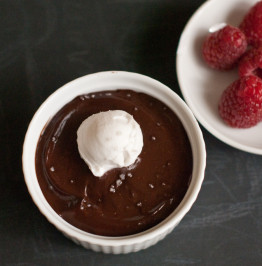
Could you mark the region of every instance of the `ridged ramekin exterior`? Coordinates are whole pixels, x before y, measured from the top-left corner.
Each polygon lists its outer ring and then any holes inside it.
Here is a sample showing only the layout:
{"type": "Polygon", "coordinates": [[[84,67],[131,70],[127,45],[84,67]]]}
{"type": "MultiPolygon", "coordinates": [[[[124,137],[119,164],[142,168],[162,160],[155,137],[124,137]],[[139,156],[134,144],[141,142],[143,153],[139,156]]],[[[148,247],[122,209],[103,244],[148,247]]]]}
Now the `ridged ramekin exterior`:
{"type": "Polygon", "coordinates": [[[78,239],[68,235],[64,232],[61,232],[65,235],[64,236],[70,239],[75,243],[82,246],[87,249],[90,249],[96,252],[102,252],[106,254],[125,254],[133,252],[137,252],[144,249],[148,248],[156,244],[163,239],[170,233],[171,233],[175,226],[173,226],[166,231],[161,234],[158,235],[151,239],[148,239],[142,242],[126,245],[115,245],[117,246],[111,245],[92,244],[85,241],[82,241],[78,239]]]}

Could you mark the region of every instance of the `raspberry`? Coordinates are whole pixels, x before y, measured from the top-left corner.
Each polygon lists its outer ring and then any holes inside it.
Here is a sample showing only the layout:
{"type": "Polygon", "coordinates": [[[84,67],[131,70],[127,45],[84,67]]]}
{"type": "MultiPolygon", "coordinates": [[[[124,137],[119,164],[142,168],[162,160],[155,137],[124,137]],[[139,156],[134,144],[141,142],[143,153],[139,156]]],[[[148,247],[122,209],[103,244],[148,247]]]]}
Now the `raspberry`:
{"type": "Polygon", "coordinates": [[[221,70],[225,70],[233,68],[242,54],[246,51],[247,45],[246,37],[243,32],[239,29],[232,26],[228,25],[223,28],[213,33],[209,34],[203,44],[202,51],[203,57],[207,64],[212,68],[221,70]]]}
{"type": "Polygon", "coordinates": [[[254,48],[248,51],[241,59],[239,63],[238,69],[239,75],[240,77],[245,76],[251,75],[255,75],[261,78],[262,78],[262,46],[258,48],[254,48]]]}
{"type": "Polygon", "coordinates": [[[243,31],[246,36],[248,44],[252,45],[257,46],[261,43],[262,37],[262,1],[259,1],[253,6],[245,16],[239,27],[243,31]]]}
{"type": "Polygon", "coordinates": [[[255,125],[262,120],[262,80],[255,76],[251,75],[249,76],[245,76],[235,81],[230,85],[227,88],[223,93],[218,106],[219,113],[223,120],[229,125],[233,127],[240,128],[247,128],[251,127],[255,125]]]}

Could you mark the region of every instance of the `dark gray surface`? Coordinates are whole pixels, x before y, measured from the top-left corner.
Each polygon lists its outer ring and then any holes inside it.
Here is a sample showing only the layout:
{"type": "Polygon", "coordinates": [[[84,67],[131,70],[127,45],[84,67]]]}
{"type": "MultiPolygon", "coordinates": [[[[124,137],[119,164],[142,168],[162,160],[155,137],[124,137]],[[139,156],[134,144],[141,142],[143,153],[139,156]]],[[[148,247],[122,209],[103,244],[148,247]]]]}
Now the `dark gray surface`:
{"type": "Polygon", "coordinates": [[[0,178],[0,265],[262,265],[262,157],[239,151],[224,144],[203,130],[207,148],[207,166],[205,180],[198,199],[192,209],[176,229],[160,243],[144,251],[126,255],[107,255],[86,250],[67,239],[50,224],[34,205],[26,189],[21,168],[21,157],[23,140],[28,124],[36,110],[45,98],[60,86],[73,79],[86,74],[106,70],[123,70],[136,72],[148,75],[166,84],[180,95],[175,69],[175,54],[180,34],[190,16],[205,1],[197,0],[110,0],[106,1],[36,0],[0,0],[0,7],[0,157],[1,170],[0,178]]]}

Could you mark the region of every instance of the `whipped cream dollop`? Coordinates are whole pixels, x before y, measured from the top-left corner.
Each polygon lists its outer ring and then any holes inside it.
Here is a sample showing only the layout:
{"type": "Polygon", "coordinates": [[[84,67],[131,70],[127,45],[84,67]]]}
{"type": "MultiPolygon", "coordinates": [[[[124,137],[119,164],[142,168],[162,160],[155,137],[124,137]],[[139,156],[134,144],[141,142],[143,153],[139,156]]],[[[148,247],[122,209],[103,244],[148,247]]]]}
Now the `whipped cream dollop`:
{"type": "Polygon", "coordinates": [[[77,132],[77,139],[78,149],[81,157],[86,163],[94,175],[100,177],[109,170],[116,168],[127,167],[134,163],[141,152],[143,147],[143,137],[141,129],[139,125],[135,120],[131,114],[121,110],[110,111],[102,112],[92,115],[82,122],[77,132]]]}

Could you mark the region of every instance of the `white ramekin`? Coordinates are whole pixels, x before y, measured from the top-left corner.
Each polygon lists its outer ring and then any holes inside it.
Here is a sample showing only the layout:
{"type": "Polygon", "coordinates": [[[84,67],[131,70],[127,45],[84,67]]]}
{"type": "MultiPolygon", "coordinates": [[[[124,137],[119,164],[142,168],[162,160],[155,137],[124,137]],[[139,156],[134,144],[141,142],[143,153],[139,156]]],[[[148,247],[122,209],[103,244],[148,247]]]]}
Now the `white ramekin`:
{"type": "Polygon", "coordinates": [[[148,247],[158,242],[171,232],[189,210],[195,201],[199,192],[203,181],[206,161],[206,155],[205,146],[202,133],[196,120],[190,110],[181,98],[170,89],[161,83],[151,78],[140,74],[118,71],[111,71],[109,72],[103,72],[87,75],[70,82],[59,89],[46,99],[35,114],[29,125],[24,142],[22,159],[24,176],[30,194],[34,202],[45,217],[60,231],[75,242],[95,251],[101,251],[105,253],[112,253],[116,254],[134,252],[148,247]],[[105,237],[92,234],[83,231],[69,224],[58,215],[47,202],[39,186],[35,169],[35,151],[39,137],[44,127],[57,111],[76,96],[81,94],[105,90],[114,90],[117,89],[129,89],[146,93],[160,100],[172,109],[181,120],[190,140],[193,156],[193,167],[192,180],[188,190],[184,198],[178,207],[162,222],[150,229],[138,234],[120,237],[105,237]]]}

